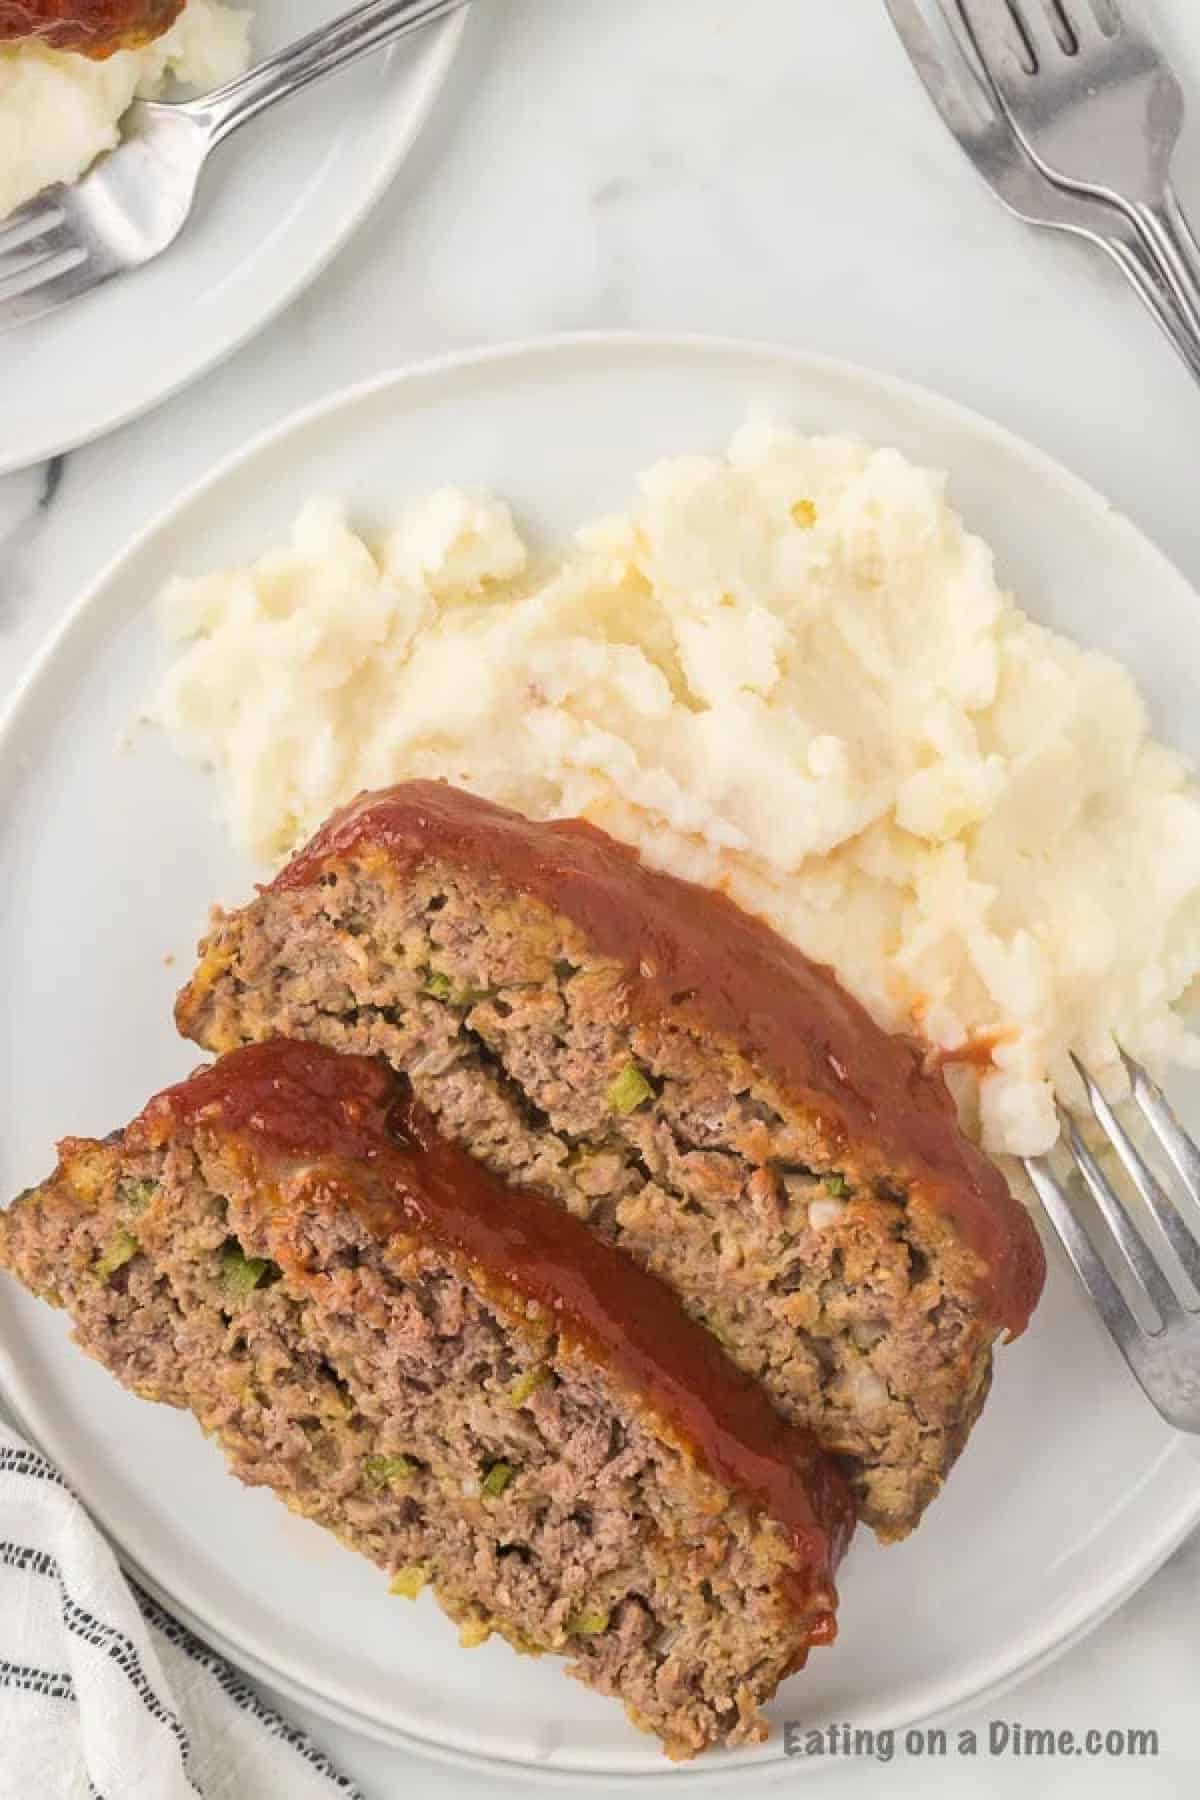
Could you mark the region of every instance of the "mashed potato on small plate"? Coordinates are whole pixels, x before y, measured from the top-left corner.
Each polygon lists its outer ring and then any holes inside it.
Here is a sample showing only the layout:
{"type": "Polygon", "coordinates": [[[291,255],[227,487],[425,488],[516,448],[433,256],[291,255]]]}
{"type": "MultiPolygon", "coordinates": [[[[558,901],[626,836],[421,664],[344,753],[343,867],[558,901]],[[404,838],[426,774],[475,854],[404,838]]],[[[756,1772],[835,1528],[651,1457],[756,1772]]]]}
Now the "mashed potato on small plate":
{"type": "Polygon", "coordinates": [[[148,711],[180,752],[216,770],[223,813],[237,843],[277,859],[353,793],[415,775],[443,776],[532,815],[584,814],[677,875],[718,886],[832,968],[887,1028],[917,1031],[946,1068],[968,1123],[994,1152],[1040,1153],[1057,1137],[1054,1093],[1078,1094],[1072,1050],[1120,1092],[1119,1044],[1157,1068],[1200,1060],[1178,1006],[1200,967],[1200,803],[1181,757],[1149,738],[1142,700],[1124,668],[1032,622],[1000,587],[991,553],[946,504],[943,477],[851,437],[810,437],[757,425],[738,434],[726,456],[682,456],[649,469],[628,512],[587,525],[564,554],[532,557],[501,499],[446,489],[403,508],[383,542],[367,544],[337,502],[315,502],[298,521],[291,540],[247,567],[171,581],[158,604],[174,658],[148,711]]]}
{"type": "Polygon", "coordinates": [[[141,49],[120,51],[104,59],[49,48],[29,39],[0,45],[0,220],[52,183],[77,180],[98,155],[118,143],[120,119],[135,97],[154,98],[174,80],[202,91],[227,81],[248,66],[250,13],[216,0],[191,0],[170,30],[141,49]]]}

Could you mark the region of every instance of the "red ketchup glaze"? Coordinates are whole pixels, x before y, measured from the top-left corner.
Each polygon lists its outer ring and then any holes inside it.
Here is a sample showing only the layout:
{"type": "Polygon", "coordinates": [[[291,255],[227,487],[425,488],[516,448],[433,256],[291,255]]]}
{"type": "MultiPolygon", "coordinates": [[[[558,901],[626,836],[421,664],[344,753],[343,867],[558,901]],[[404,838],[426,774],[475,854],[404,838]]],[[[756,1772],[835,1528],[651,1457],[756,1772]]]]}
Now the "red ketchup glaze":
{"type": "Polygon", "coordinates": [[[52,48],[83,52],[95,58],[104,58],[122,49],[142,46],[168,30],[183,9],[186,0],[0,0],[0,41],[32,38],[52,48]]]}
{"type": "Polygon", "coordinates": [[[412,1100],[407,1082],[383,1063],[288,1039],[239,1048],[152,1100],[125,1133],[127,1144],[161,1144],[182,1124],[236,1137],[251,1151],[330,1160],[305,1176],[302,1199],[324,1191],[332,1204],[353,1204],[377,1238],[412,1235],[463,1257],[490,1282],[553,1313],[566,1337],[580,1341],[687,1444],[710,1474],[760,1507],[790,1533],[801,1566],[790,1588],[800,1611],[819,1607],[811,1641],[831,1641],[836,1592],[832,1578],[853,1532],[855,1512],[849,1486],[809,1432],[780,1418],[757,1383],[728,1362],[710,1332],[688,1317],[673,1290],[547,1197],[503,1183],[454,1143],[440,1136],[427,1112],[412,1100]]]}
{"type": "Polygon", "coordinates": [[[1024,1329],[1045,1284],[1045,1255],[1031,1219],[994,1165],[962,1134],[949,1090],[917,1041],[885,1033],[825,966],[816,963],[724,895],[647,868],[633,851],[581,819],[537,823],[443,783],[417,781],[360,797],[336,814],[270,885],[277,891],[315,883],[327,862],[371,845],[386,852],[401,873],[437,859],[495,877],[573,921],[600,952],[626,965],[633,1008],[667,1012],[718,1033],[762,1065],[795,1101],[823,1117],[833,1142],[876,1144],[885,1162],[949,1220],[980,1261],[979,1300],[988,1317],[1015,1336],[1024,1329]]]}

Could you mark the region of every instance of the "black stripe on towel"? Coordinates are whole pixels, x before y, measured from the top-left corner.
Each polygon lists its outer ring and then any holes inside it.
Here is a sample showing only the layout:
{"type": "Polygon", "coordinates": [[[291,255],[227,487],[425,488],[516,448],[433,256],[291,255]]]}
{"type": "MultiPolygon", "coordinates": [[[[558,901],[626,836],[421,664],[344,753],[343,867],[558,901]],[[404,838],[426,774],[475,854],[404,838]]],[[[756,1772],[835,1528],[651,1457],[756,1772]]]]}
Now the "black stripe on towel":
{"type": "Polygon", "coordinates": [[[0,1446],[0,1475],[13,1474],[41,1480],[68,1491],[67,1484],[54,1466],[37,1452],[21,1447],[0,1446]]]}
{"type": "Polygon", "coordinates": [[[212,1676],[231,1701],[241,1710],[251,1716],[272,1736],[285,1743],[311,1767],[349,1800],[365,1800],[365,1796],[300,1729],[292,1725],[264,1703],[252,1687],[221,1658],[209,1650],[185,1627],[143,1590],[131,1583],[145,1618],[164,1638],[212,1676]]]}
{"type": "Polygon", "coordinates": [[[30,1692],[41,1697],[77,1704],[77,1695],[71,1674],[66,1671],[49,1671],[0,1659],[0,1689],[14,1689],[30,1692]]]}
{"type": "Polygon", "coordinates": [[[145,1675],[136,1646],[130,1638],[116,1627],[99,1620],[70,1595],[60,1566],[54,1557],[29,1546],[0,1541],[0,1565],[35,1574],[54,1581],[59,1588],[61,1617],[68,1631],[93,1648],[102,1651],[125,1676],[152,1718],[167,1728],[175,1739],[186,1777],[196,1794],[203,1793],[191,1773],[191,1745],[186,1729],[178,1715],[161,1700],[145,1675]]]}

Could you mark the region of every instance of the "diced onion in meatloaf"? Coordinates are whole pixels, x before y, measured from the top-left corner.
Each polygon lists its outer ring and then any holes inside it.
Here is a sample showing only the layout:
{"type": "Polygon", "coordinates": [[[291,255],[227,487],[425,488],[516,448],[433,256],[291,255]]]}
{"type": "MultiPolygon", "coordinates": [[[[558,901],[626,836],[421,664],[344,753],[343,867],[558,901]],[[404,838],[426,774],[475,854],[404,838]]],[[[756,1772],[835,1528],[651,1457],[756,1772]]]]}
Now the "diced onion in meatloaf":
{"type": "Polygon", "coordinates": [[[1023,1329],[1041,1291],[1045,1266],[1036,1230],[997,1170],[962,1133],[942,1075],[926,1071],[917,1045],[883,1032],[830,974],[722,896],[646,868],[631,851],[579,820],[539,824],[439,783],[415,782],[360,799],[335,817],[262,894],[239,912],[217,915],[176,1013],[182,1031],[213,1051],[281,1034],[390,1059],[443,1127],[503,1177],[536,1185],[667,1281],[740,1367],[760,1380],[784,1415],[811,1428],[850,1471],[861,1515],[884,1539],[904,1536],[939,1489],[986,1398],[994,1339],[1023,1329]]]}
{"type": "Polygon", "coordinates": [[[66,1139],[55,1175],[0,1216],[0,1264],[73,1316],[77,1340],[139,1395],[191,1409],[245,1482],[264,1485],[386,1569],[396,1595],[414,1597],[427,1583],[472,1645],[496,1630],[522,1649],[567,1655],[573,1675],[613,1696],[676,1757],[764,1736],[763,1703],[834,1629],[834,1571],[853,1527],[853,1500],[840,1473],[807,1433],[786,1423],[661,1282],[543,1195],[507,1188],[438,1132],[387,1065],[279,1040],[236,1052],[152,1101],[125,1132],[102,1142],[66,1139]]]}

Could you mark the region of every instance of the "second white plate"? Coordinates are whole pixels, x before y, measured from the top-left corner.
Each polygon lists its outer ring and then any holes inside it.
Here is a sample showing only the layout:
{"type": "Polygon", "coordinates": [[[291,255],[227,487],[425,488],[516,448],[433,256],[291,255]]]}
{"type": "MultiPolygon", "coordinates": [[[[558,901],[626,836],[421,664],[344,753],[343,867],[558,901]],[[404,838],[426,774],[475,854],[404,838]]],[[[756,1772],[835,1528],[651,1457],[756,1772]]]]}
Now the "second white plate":
{"type": "MultiPolygon", "coordinates": [[[[92,439],[157,404],[247,341],[320,272],[375,203],[407,154],[441,87],[465,24],[464,12],[274,108],[219,150],[203,177],[195,213],[179,241],[163,257],[55,314],[0,335],[0,474],[31,465],[92,439]]],[[[253,0],[252,57],[257,61],[346,9],[338,0],[253,0]]]]}
{"type": "MultiPolygon", "coordinates": [[[[58,1134],[108,1131],[197,1059],[171,1028],[171,1004],[211,900],[240,901],[258,872],[235,857],[212,820],[210,787],[150,737],[119,758],[114,747],[149,679],[155,655],[147,602],[167,573],[241,559],[279,537],[310,495],[344,493],[362,521],[384,521],[404,496],[442,482],[485,483],[508,495],[532,535],[558,542],[576,523],[622,504],[638,471],[660,453],[720,445],[751,414],[821,430],[850,428],[951,472],[951,498],[997,549],[1003,575],[1033,616],[1124,657],[1142,684],[1162,736],[1200,752],[1200,600],[1155,549],[1090,490],[1028,446],[939,399],[855,369],[786,351],[706,341],[605,338],[549,342],[451,360],[373,382],[283,425],[184,499],[109,569],[51,647],[0,735],[0,1008],[0,1195],[43,1177],[58,1134]]],[[[0,1295],[0,1385],[141,1576],[201,1633],[276,1686],[381,1739],[445,1756],[603,1784],[783,1774],[781,1739],[672,1771],[615,1707],[562,1678],[552,1660],[518,1659],[497,1643],[468,1655],[433,1604],[392,1600],[380,1575],[262,1493],[240,1489],[188,1418],[137,1402],[68,1345],[63,1320],[5,1285],[0,1295]]],[[[885,1551],[861,1534],[844,1569],[841,1639],[780,1692],[773,1718],[898,1727],[977,1699],[1071,1642],[1141,1582],[1200,1517],[1200,1445],[1169,1432],[1142,1399],[1059,1255],[1052,1251],[1049,1290],[1026,1338],[999,1354],[994,1396],[949,1486],[914,1539],[885,1551]]],[[[1197,1091],[1172,1090],[1193,1128],[1200,1122],[1197,1091]]]]}

